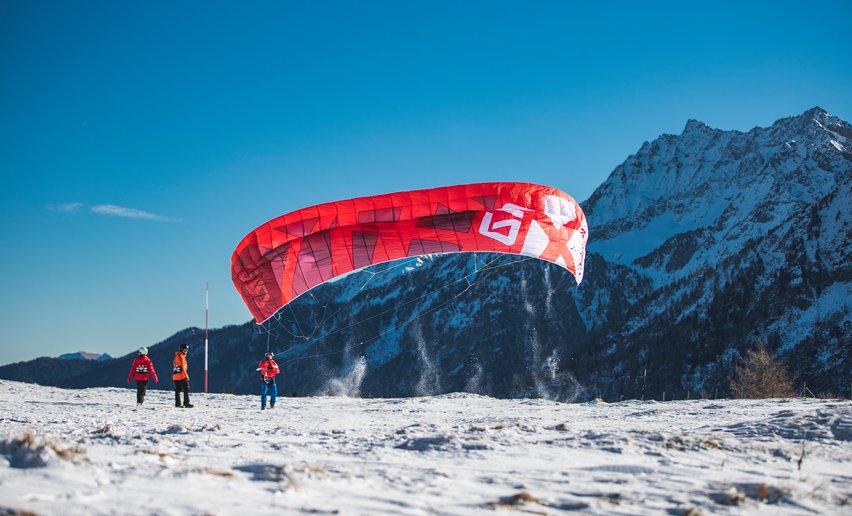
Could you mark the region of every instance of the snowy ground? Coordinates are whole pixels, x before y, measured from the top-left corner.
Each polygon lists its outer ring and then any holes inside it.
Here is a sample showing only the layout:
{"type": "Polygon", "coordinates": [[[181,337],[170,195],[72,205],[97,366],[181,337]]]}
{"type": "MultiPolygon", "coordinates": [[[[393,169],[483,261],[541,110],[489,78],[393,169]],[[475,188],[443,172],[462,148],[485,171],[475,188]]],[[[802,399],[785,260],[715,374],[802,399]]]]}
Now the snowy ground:
{"type": "Polygon", "coordinates": [[[49,514],[275,514],[279,513],[404,514],[469,514],[517,511],[547,514],[569,512],[619,514],[852,514],[852,403],[845,401],[791,400],[639,402],[564,404],[542,400],[500,400],[467,394],[405,399],[281,398],[275,410],[261,412],[256,397],[194,394],[195,409],[174,409],[170,393],[153,391],[142,410],[135,409],[135,391],[118,389],[64,390],[2,380],[0,384],[0,514],[28,511],[49,514]]]}

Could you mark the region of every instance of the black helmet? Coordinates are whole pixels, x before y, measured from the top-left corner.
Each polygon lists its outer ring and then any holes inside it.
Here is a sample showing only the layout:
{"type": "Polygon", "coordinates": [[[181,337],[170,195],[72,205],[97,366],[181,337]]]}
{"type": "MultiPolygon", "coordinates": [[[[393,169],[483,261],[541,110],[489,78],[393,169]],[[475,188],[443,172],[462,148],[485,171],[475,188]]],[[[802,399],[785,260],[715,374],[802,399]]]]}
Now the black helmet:
{"type": "Polygon", "coordinates": [[[184,343],[180,345],[180,349],[181,351],[185,351],[188,350],[188,344],[184,343]]]}
{"type": "Polygon", "coordinates": [[[272,358],[274,357],[274,353],[270,352],[272,351],[267,351],[265,355],[266,358],[272,358]]]}

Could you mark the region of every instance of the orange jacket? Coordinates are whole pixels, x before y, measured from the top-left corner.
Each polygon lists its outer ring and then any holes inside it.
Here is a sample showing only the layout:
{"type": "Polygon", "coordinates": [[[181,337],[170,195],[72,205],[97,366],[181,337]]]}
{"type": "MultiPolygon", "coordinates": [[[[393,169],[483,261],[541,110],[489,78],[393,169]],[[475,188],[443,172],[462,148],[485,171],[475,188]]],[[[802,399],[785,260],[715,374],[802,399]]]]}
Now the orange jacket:
{"type": "Polygon", "coordinates": [[[268,360],[263,360],[260,362],[258,367],[261,373],[263,379],[273,379],[280,371],[280,370],[276,362],[272,359],[268,360]]]}
{"type": "Polygon", "coordinates": [[[186,353],[182,351],[177,351],[174,358],[173,363],[173,374],[172,376],[173,380],[181,380],[188,379],[188,366],[186,358],[186,353]]]}

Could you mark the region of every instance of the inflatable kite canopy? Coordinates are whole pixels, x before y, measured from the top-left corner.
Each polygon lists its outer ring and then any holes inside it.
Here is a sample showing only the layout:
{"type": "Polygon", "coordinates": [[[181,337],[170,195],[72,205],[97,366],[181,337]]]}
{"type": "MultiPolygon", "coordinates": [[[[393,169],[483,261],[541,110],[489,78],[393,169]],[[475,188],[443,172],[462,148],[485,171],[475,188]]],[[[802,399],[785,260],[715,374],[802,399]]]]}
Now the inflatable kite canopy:
{"type": "Polygon", "coordinates": [[[289,302],[310,289],[337,276],[375,264],[424,254],[468,252],[495,252],[530,256],[558,264],[573,273],[578,285],[582,279],[588,229],[585,217],[579,205],[568,195],[554,188],[528,183],[497,182],[444,187],[379,195],[321,204],[282,215],[262,225],[247,235],[238,245],[232,257],[232,280],[258,324],[264,322],[289,302]]]}

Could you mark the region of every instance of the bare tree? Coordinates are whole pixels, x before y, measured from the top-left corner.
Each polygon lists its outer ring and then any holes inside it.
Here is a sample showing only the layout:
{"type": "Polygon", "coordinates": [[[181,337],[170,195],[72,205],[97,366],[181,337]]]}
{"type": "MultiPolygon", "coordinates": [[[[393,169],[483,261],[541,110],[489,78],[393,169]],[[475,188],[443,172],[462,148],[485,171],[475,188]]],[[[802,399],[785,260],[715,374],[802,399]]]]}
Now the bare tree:
{"type": "Polygon", "coordinates": [[[793,382],[788,371],[780,360],[772,356],[763,342],[758,342],[756,347],[747,351],[746,356],[741,358],[730,383],[730,387],[735,396],[741,398],[763,398],[790,397],[794,396],[793,382]]]}

